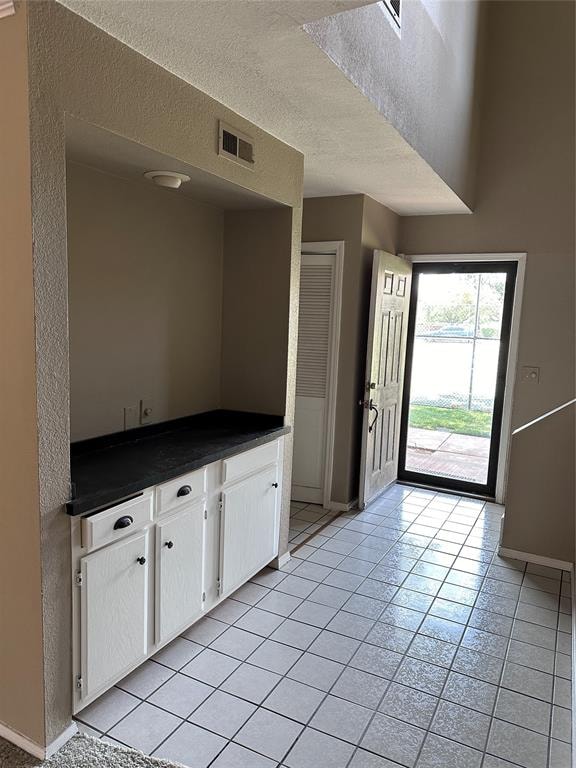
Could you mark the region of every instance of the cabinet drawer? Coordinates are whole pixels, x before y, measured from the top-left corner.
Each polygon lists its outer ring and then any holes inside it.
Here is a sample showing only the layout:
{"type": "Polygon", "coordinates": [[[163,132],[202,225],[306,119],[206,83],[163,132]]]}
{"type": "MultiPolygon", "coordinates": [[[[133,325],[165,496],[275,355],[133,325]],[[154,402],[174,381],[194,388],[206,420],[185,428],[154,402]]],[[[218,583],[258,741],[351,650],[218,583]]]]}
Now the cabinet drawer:
{"type": "Polygon", "coordinates": [[[228,483],[277,462],[279,454],[279,440],[271,442],[240,454],[223,461],[223,482],[228,483]]]}
{"type": "Polygon", "coordinates": [[[183,475],[175,479],[161,485],[156,488],[156,494],[157,510],[159,514],[172,510],[203,495],[206,489],[206,467],[194,472],[183,475]]]}
{"type": "Polygon", "coordinates": [[[117,505],[111,508],[82,519],[82,545],[88,549],[92,549],[125,537],[152,520],[153,516],[153,494],[149,492],[139,497],[117,505]]]}

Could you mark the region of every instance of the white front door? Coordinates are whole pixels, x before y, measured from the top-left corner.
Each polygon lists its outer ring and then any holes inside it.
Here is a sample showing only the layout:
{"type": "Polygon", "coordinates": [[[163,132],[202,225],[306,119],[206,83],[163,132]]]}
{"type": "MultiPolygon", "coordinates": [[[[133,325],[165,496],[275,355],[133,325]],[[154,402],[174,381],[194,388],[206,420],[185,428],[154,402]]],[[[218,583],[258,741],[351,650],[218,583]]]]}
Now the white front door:
{"type": "Polygon", "coordinates": [[[397,478],[401,407],[412,268],[410,263],[404,259],[381,251],[375,251],[374,255],[368,337],[365,388],[362,402],[363,410],[359,503],[361,510],[397,478]]]}

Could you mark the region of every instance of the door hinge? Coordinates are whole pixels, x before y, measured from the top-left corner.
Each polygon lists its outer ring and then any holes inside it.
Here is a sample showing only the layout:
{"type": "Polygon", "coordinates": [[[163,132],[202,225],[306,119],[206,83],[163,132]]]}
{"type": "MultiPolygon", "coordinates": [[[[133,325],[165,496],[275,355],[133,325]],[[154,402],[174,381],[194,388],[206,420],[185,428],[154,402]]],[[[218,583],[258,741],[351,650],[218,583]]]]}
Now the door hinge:
{"type": "Polygon", "coordinates": [[[219,576],[216,582],[217,594],[220,595],[221,591],[221,580],[219,576]]]}
{"type": "Polygon", "coordinates": [[[224,500],[223,502],[223,497],[221,494],[219,502],[219,508],[222,513],[223,510],[223,506],[224,500]]]}
{"type": "Polygon", "coordinates": [[[83,576],[81,572],[77,572],[75,575],[74,580],[74,584],[79,587],[83,585],[83,576]]]}
{"type": "Polygon", "coordinates": [[[206,600],[206,592],[203,592],[202,595],[202,602],[205,602],[206,600]]]}
{"type": "Polygon", "coordinates": [[[206,508],[204,511],[204,519],[207,520],[208,516],[208,512],[206,508]]]}
{"type": "Polygon", "coordinates": [[[83,687],[83,680],[81,676],[79,674],[76,678],[76,682],[75,684],[77,689],[81,690],[83,687]]]}

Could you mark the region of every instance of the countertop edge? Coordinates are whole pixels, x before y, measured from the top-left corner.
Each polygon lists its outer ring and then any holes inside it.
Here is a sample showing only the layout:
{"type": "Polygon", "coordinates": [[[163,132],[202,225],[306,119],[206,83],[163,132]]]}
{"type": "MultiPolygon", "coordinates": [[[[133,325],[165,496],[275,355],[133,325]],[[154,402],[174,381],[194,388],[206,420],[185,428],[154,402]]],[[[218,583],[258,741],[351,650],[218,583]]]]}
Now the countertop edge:
{"type": "Polygon", "coordinates": [[[270,442],[280,437],[290,433],[292,427],[285,425],[273,429],[260,436],[241,442],[227,448],[218,450],[207,454],[201,458],[181,464],[169,472],[152,473],[147,476],[145,484],[139,483],[134,483],[116,488],[112,491],[89,495],[68,501],[65,505],[66,514],[71,517],[83,516],[97,511],[103,507],[113,505],[141,493],[147,488],[167,482],[179,476],[201,468],[215,462],[270,442]]]}

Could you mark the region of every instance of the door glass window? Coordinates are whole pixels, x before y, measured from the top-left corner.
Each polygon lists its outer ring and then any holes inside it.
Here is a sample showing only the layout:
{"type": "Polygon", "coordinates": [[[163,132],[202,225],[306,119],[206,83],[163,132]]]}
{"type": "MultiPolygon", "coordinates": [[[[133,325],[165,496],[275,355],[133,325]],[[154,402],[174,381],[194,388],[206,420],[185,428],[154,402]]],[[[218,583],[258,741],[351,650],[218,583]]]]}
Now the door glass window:
{"type": "Polygon", "coordinates": [[[405,471],[483,485],[487,484],[500,347],[502,321],[507,274],[503,272],[433,273],[419,274],[411,373],[405,471]]]}

